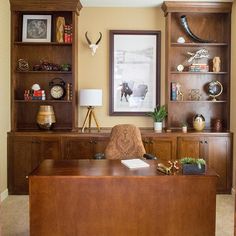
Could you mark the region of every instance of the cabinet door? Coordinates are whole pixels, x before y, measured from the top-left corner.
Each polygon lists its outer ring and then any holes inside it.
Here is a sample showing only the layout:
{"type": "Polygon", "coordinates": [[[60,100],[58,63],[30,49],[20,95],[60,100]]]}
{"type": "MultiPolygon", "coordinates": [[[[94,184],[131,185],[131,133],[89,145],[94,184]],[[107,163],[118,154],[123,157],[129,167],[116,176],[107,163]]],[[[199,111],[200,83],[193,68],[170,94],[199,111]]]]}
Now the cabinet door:
{"type": "Polygon", "coordinates": [[[94,152],[94,148],[93,141],[91,138],[83,137],[84,138],[76,137],[67,137],[69,138],[64,138],[62,142],[63,142],[64,152],[64,159],[91,159],[93,156],[94,152]]]}
{"type": "Polygon", "coordinates": [[[214,169],[219,176],[217,183],[217,188],[218,192],[226,192],[230,193],[232,181],[231,180],[232,176],[231,159],[231,139],[228,137],[208,137],[207,141],[208,145],[208,162],[209,168],[214,169]]]}
{"type": "Polygon", "coordinates": [[[162,160],[168,161],[169,160],[175,160],[176,158],[176,138],[172,137],[153,137],[151,138],[150,139],[150,144],[149,153],[154,155],[161,159],[162,160]]]}
{"type": "Polygon", "coordinates": [[[109,141],[109,137],[100,137],[102,138],[98,137],[100,138],[96,138],[93,140],[94,148],[94,154],[99,153],[104,153],[105,151],[105,149],[109,141]]]}
{"type": "Polygon", "coordinates": [[[24,194],[28,193],[28,181],[27,177],[31,171],[32,170],[31,165],[32,142],[32,137],[8,137],[8,190],[10,194],[24,194]]]}
{"type": "Polygon", "coordinates": [[[58,137],[41,137],[40,140],[40,153],[41,159],[61,159],[61,145],[60,138],[58,137]]]}
{"type": "Polygon", "coordinates": [[[185,157],[203,158],[204,160],[206,157],[204,146],[205,144],[204,138],[200,137],[196,137],[186,136],[184,137],[178,137],[178,144],[177,153],[178,159],[185,157]]]}

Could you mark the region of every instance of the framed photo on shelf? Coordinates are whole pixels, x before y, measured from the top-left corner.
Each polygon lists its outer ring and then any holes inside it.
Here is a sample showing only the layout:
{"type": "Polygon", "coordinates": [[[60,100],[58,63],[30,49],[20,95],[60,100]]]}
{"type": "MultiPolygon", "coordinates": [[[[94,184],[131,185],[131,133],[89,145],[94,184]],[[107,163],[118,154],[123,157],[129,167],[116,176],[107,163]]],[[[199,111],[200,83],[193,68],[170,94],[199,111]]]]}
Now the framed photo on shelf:
{"type": "Polygon", "coordinates": [[[139,116],[145,115],[153,110],[156,106],[160,104],[160,73],[161,35],[161,31],[119,30],[110,30],[110,93],[109,100],[110,104],[109,111],[109,115],[139,116]]]}
{"type": "Polygon", "coordinates": [[[51,28],[52,16],[50,15],[29,15],[25,14],[23,15],[22,32],[22,42],[51,42],[51,28]]]}

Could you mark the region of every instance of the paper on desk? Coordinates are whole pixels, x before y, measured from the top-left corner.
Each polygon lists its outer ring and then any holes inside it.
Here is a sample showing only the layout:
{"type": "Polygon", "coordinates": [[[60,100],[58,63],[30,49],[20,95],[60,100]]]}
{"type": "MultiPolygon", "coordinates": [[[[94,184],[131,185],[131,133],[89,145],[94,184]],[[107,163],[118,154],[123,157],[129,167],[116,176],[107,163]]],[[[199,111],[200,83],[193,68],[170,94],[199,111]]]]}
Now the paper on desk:
{"type": "Polygon", "coordinates": [[[140,168],[147,167],[151,166],[147,163],[139,159],[130,159],[126,160],[121,160],[121,163],[128,167],[129,168],[140,168]]]}

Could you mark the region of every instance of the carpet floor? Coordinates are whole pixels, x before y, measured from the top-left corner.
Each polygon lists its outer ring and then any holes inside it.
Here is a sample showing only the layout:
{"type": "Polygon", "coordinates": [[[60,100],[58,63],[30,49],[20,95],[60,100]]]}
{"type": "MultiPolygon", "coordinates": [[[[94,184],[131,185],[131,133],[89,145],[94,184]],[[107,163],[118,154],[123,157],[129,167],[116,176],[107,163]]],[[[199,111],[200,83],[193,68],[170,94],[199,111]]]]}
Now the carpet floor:
{"type": "MultiPolygon", "coordinates": [[[[1,216],[2,236],[29,236],[29,197],[27,196],[11,195],[1,203],[1,216]]],[[[233,236],[234,224],[234,195],[217,195],[216,210],[216,236],[233,236]]]]}

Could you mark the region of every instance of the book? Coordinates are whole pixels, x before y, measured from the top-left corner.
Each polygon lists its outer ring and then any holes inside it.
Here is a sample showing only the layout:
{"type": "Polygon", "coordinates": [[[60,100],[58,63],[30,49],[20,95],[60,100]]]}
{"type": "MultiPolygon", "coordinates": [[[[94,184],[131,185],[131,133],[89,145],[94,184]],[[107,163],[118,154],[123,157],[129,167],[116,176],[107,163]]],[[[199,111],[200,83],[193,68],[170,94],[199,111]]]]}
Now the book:
{"type": "Polygon", "coordinates": [[[129,159],[127,160],[121,160],[121,163],[128,167],[129,168],[133,169],[134,168],[142,168],[151,166],[149,164],[145,162],[140,159],[129,159]]]}
{"type": "Polygon", "coordinates": [[[176,84],[177,83],[173,82],[171,84],[171,99],[172,101],[176,101],[177,99],[177,89],[176,84]]]}

